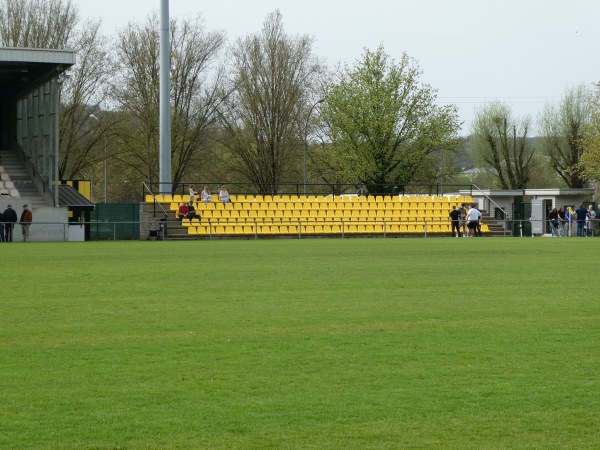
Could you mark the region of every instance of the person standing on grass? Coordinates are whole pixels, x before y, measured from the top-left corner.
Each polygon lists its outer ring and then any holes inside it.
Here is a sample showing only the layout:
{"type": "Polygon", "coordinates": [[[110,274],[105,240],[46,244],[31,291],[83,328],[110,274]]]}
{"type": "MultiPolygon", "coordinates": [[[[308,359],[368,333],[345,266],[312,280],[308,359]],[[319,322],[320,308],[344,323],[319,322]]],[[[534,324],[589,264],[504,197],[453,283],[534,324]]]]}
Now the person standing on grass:
{"type": "Polygon", "coordinates": [[[461,237],[460,226],[460,214],[455,205],[453,205],[453,209],[452,210],[449,214],[451,221],[451,225],[452,237],[461,237]]]}
{"type": "Polygon", "coordinates": [[[593,236],[593,233],[594,221],[596,217],[596,214],[593,208],[593,205],[589,205],[586,221],[587,227],[587,236],[589,237],[593,236]]]}
{"type": "Polygon", "coordinates": [[[558,229],[559,235],[560,236],[566,237],[566,227],[565,223],[566,219],[565,207],[561,206],[558,211],[558,221],[559,225],[558,229]]]}
{"type": "Polygon", "coordinates": [[[551,230],[552,237],[556,237],[558,234],[557,235],[558,229],[558,212],[556,208],[553,208],[549,214],[548,216],[548,220],[551,230]]]}
{"type": "Polygon", "coordinates": [[[13,210],[11,205],[8,205],[6,210],[3,212],[4,232],[4,238],[5,242],[13,242],[13,234],[14,224],[18,221],[17,213],[13,210]]]}
{"type": "Polygon", "coordinates": [[[465,204],[463,203],[459,209],[458,209],[460,217],[460,225],[462,229],[462,237],[468,237],[466,228],[467,220],[466,221],[467,212],[465,208],[465,204]]]}
{"type": "Polygon", "coordinates": [[[23,204],[23,211],[20,218],[21,229],[22,231],[23,242],[27,242],[29,239],[29,235],[30,227],[32,220],[32,211],[29,209],[27,204],[23,204]]]}
{"type": "Polygon", "coordinates": [[[476,236],[477,230],[477,225],[482,214],[474,207],[469,207],[469,211],[467,217],[467,227],[469,230],[469,237],[476,236]]]}
{"type": "Polygon", "coordinates": [[[574,219],[574,213],[573,209],[569,206],[570,207],[565,207],[565,235],[570,238],[572,231],[572,226],[574,219]]]}
{"type": "Polygon", "coordinates": [[[581,204],[577,210],[575,212],[575,217],[577,225],[577,237],[584,237],[584,233],[586,221],[587,216],[588,212],[585,208],[583,204],[581,204]]]}
{"type": "Polygon", "coordinates": [[[475,236],[480,237],[482,237],[481,226],[482,219],[482,215],[481,211],[478,210],[477,206],[473,205],[472,208],[476,210],[478,214],[478,218],[476,227],[475,232],[475,236]]]}

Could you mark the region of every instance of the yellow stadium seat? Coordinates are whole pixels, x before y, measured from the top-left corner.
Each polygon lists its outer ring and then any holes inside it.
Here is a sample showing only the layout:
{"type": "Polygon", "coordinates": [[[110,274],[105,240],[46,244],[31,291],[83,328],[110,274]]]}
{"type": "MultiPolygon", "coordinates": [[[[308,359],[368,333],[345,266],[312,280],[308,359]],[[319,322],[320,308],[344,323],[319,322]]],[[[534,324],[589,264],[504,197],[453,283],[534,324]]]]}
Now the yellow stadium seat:
{"type": "Polygon", "coordinates": [[[210,228],[211,234],[217,235],[221,235],[225,233],[225,226],[223,225],[213,225],[212,223],[210,228]]]}

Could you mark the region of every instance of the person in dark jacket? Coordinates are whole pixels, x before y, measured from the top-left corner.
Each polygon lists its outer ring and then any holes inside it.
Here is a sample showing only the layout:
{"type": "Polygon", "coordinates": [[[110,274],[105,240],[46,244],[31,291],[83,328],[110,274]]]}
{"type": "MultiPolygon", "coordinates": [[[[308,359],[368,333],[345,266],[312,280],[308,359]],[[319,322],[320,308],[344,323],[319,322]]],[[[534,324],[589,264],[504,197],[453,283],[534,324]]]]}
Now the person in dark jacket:
{"type": "Polygon", "coordinates": [[[455,237],[461,237],[460,224],[460,214],[458,210],[457,210],[455,205],[452,210],[449,214],[451,220],[451,224],[452,236],[455,237]]]}
{"type": "Polygon", "coordinates": [[[4,242],[13,242],[13,232],[14,226],[18,219],[16,211],[12,207],[11,205],[8,205],[6,210],[2,214],[3,218],[2,222],[4,222],[4,242]]]}

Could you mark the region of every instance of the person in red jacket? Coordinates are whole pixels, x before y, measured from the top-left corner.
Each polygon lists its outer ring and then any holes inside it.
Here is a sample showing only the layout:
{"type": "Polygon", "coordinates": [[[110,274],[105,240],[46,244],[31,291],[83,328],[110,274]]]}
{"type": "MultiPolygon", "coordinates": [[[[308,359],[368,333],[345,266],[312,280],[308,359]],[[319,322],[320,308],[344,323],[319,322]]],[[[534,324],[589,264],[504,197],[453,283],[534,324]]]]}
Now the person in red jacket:
{"type": "Polygon", "coordinates": [[[178,212],[178,216],[180,220],[187,217],[189,210],[187,203],[182,203],[179,207],[178,212]]]}
{"type": "Polygon", "coordinates": [[[29,230],[32,220],[32,213],[29,209],[26,203],[23,207],[23,211],[20,218],[21,230],[22,230],[23,242],[27,242],[29,239],[29,230]]]}

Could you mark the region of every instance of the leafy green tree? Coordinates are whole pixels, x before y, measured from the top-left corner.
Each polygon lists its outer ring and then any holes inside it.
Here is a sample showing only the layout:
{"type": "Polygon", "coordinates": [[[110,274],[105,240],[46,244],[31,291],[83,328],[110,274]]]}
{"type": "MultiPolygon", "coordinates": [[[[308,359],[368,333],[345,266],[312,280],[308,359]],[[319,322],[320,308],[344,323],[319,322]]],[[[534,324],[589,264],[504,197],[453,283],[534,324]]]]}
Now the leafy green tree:
{"type": "Polygon", "coordinates": [[[581,143],[583,150],[583,154],[581,160],[581,166],[587,179],[596,180],[600,180],[600,83],[596,83],[590,102],[590,123],[586,128],[581,143]]]}
{"type": "Polygon", "coordinates": [[[547,104],[540,118],[541,144],[542,151],[548,156],[551,164],[555,171],[569,188],[581,188],[585,186],[585,181],[583,171],[580,165],[580,160],[583,152],[582,141],[586,127],[590,124],[591,118],[590,101],[592,92],[583,84],[576,87],[567,89],[559,105],[547,104]]]}
{"type": "Polygon", "coordinates": [[[328,87],[325,102],[322,107],[321,118],[325,124],[327,136],[331,144],[328,148],[329,165],[337,168],[337,172],[348,182],[357,182],[365,186],[372,193],[382,193],[392,191],[393,185],[402,186],[410,183],[431,182],[433,154],[443,148],[450,152],[455,151],[458,144],[457,133],[460,127],[456,106],[440,106],[436,104],[436,92],[428,85],[420,83],[419,78],[422,73],[417,64],[405,54],[398,63],[392,60],[380,46],[375,52],[366,50],[363,58],[352,67],[345,66],[338,77],[338,81],[328,87]]]}
{"type": "Polygon", "coordinates": [[[528,137],[531,120],[527,117],[520,119],[513,117],[509,106],[500,102],[492,102],[482,106],[476,113],[471,131],[472,135],[472,146],[475,157],[479,159],[484,168],[488,168],[498,182],[498,187],[502,189],[522,189],[528,187],[533,169],[533,163],[534,149],[528,137]]]}

